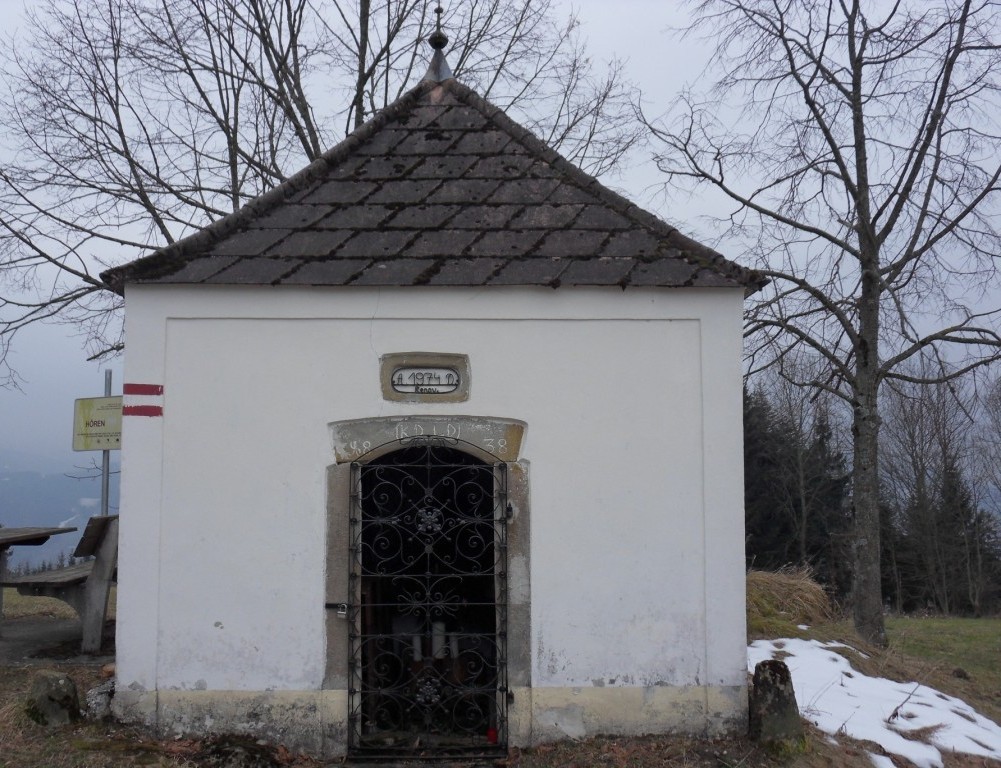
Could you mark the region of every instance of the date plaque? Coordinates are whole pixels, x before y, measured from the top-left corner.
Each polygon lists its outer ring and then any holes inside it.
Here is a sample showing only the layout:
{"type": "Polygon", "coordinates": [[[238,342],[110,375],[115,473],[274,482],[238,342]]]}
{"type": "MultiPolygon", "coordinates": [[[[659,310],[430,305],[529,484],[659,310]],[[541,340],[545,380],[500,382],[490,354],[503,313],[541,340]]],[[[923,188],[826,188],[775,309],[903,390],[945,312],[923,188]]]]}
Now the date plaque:
{"type": "Polygon", "coordinates": [[[462,402],[469,399],[469,365],[468,356],[462,354],[415,352],[386,354],[380,358],[380,374],[383,399],[399,402],[427,403],[432,402],[462,402]]]}
{"type": "Polygon", "coordinates": [[[454,368],[430,366],[399,366],[392,372],[391,383],[394,391],[399,393],[416,394],[449,394],[458,390],[461,380],[459,373],[454,368]]]}

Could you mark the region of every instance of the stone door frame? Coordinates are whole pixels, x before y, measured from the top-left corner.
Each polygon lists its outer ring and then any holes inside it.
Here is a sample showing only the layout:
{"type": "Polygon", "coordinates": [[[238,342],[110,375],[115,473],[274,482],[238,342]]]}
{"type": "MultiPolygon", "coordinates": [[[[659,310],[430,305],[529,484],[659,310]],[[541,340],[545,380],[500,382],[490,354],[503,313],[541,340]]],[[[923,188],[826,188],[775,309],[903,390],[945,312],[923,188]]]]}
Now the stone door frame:
{"type": "MultiPolygon", "coordinates": [[[[349,575],[351,467],[353,462],[366,463],[399,448],[401,439],[426,436],[461,441],[462,449],[487,463],[502,461],[507,464],[508,541],[508,610],[507,665],[509,721],[513,727],[510,744],[525,743],[526,735],[517,732],[530,723],[531,702],[518,692],[531,689],[530,491],[530,463],[520,454],[527,425],[517,419],[476,416],[414,415],[365,418],[332,422],[329,426],[335,462],[326,468],[327,509],[325,598],[327,643],[324,689],[347,693],[350,684],[349,659],[349,623],[338,608],[351,602],[349,575]]],[[[330,735],[346,744],[348,711],[345,707],[343,726],[333,728],[330,735]]]]}

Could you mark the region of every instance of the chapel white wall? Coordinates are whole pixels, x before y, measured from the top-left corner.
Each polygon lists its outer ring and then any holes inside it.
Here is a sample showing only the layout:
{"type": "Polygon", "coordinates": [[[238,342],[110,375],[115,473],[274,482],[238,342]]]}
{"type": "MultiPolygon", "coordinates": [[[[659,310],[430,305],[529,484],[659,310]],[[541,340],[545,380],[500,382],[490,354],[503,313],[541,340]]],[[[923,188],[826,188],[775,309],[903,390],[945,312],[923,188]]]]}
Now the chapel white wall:
{"type": "Polygon", "coordinates": [[[463,414],[517,418],[529,424],[522,455],[532,462],[531,572],[533,687],[560,689],[618,686],[744,686],[743,534],[740,380],[740,291],[714,289],[293,289],[129,286],[125,382],[164,384],[164,418],[128,417],[124,426],[117,686],[134,690],[307,691],[321,687],[324,671],[325,468],[333,462],[328,424],[339,420],[406,414],[463,414]],[[407,350],[469,354],[473,382],[469,402],[447,405],[390,403],[380,397],[378,356],[407,350]]]}

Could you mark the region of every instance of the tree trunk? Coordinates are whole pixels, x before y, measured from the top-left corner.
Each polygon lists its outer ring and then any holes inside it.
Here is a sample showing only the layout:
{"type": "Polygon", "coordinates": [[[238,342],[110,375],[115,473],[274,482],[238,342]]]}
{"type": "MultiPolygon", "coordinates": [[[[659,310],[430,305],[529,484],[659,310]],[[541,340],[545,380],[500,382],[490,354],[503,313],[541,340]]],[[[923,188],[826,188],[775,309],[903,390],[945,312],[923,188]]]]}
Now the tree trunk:
{"type": "Polygon", "coordinates": [[[855,630],[868,641],[883,647],[887,644],[882,607],[880,552],[880,526],[878,441],[879,425],[878,402],[879,370],[878,335],[879,281],[874,268],[863,270],[859,315],[859,334],[856,346],[856,372],[853,390],[854,398],[852,431],[854,439],[853,489],[855,538],[852,601],[855,630]]]}
{"type": "Polygon", "coordinates": [[[848,15],[852,121],[854,152],[860,280],[859,284],[857,332],[854,345],[855,375],[852,383],[854,452],[853,491],[855,510],[855,557],[853,581],[853,609],[855,630],[865,639],[880,646],[886,646],[882,601],[880,555],[880,504],[878,450],[879,429],[878,391],[880,381],[879,328],[883,286],[880,271],[880,242],[875,229],[870,200],[868,145],[864,110],[862,50],[858,44],[859,6],[856,1],[848,15]]]}
{"type": "Polygon", "coordinates": [[[878,416],[876,410],[876,394],[874,385],[869,393],[858,392],[858,402],[854,408],[853,433],[855,437],[853,482],[855,537],[854,546],[855,558],[853,580],[853,613],[855,628],[865,640],[884,646],[886,641],[882,609],[880,559],[880,526],[878,470],[878,416]]]}
{"type": "Polygon", "coordinates": [[[808,503],[806,489],[806,480],[804,466],[806,460],[802,446],[798,460],[798,470],[797,474],[799,503],[799,564],[804,567],[809,565],[807,550],[808,503]]]}

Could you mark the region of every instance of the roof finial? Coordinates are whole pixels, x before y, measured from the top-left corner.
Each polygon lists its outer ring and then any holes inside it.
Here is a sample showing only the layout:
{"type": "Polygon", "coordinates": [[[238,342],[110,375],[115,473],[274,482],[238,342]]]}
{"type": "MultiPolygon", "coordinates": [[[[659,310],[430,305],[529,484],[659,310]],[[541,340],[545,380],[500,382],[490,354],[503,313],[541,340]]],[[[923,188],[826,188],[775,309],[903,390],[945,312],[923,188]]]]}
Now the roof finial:
{"type": "Polygon", "coordinates": [[[423,79],[425,81],[442,82],[453,77],[452,73],[445,59],[443,51],[448,42],[447,36],[442,32],[441,23],[443,9],[440,2],[435,9],[436,19],[436,29],[427,39],[428,44],[435,50],[427,73],[423,79]]]}
{"type": "Polygon", "coordinates": [[[439,2],[434,12],[436,15],[436,30],[428,37],[428,43],[436,50],[443,50],[448,41],[447,36],[442,32],[441,25],[441,18],[444,10],[439,2]]]}

